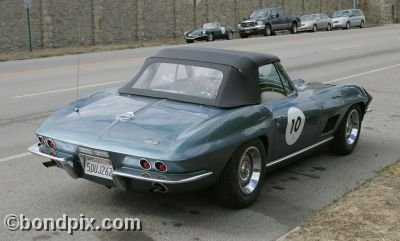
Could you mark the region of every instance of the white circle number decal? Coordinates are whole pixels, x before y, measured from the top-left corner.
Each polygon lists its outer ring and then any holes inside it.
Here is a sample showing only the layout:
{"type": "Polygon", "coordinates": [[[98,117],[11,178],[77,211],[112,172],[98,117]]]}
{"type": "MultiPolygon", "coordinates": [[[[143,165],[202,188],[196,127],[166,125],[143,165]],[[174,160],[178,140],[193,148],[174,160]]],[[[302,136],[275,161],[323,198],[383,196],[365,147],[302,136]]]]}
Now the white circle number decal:
{"type": "Polygon", "coordinates": [[[299,138],[303,130],[303,129],[305,122],[305,116],[304,114],[301,110],[297,108],[291,107],[288,111],[288,121],[286,131],[286,141],[288,145],[293,145],[299,138]]]}

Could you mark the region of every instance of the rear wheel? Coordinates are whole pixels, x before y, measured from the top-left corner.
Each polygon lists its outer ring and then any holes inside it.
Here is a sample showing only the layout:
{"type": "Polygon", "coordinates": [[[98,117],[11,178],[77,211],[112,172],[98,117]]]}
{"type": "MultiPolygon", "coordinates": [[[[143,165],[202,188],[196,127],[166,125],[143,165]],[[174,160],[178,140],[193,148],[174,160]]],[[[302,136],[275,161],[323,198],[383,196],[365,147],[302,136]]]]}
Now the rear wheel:
{"type": "Polygon", "coordinates": [[[357,144],[360,135],[361,129],[362,113],[358,105],[353,105],[355,106],[350,107],[343,119],[341,123],[336,132],[334,140],[330,144],[330,149],[333,153],[341,155],[346,155],[351,153],[354,149],[357,144]]]}
{"type": "Polygon", "coordinates": [[[231,31],[230,30],[227,34],[226,39],[228,40],[232,40],[233,38],[233,32],[231,31]]]}
{"type": "Polygon", "coordinates": [[[215,187],[216,197],[220,204],[232,208],[243,208],[253,203],[257,199],[263,183],[265,172],[265,165],[266,155],[263,143],[260,139],[255,139],[242,145],[236,150],[226,166],[220,178],[215,187]]]}

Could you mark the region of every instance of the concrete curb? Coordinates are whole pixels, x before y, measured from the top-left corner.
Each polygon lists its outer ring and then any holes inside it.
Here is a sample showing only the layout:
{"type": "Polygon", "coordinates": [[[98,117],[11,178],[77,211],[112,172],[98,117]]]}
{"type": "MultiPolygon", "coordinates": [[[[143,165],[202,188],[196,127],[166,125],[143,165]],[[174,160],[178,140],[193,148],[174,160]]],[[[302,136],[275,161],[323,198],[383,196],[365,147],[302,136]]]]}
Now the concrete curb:
{"type": "Polygon", "coordinates": [[[275,240],[278,241],[286,241],[287,236],[288,236],[292,233],[299,231],[301,228],[302,227],[298,226],[294,228],[285,234],[281,236],[277,239],[275,240]]]}

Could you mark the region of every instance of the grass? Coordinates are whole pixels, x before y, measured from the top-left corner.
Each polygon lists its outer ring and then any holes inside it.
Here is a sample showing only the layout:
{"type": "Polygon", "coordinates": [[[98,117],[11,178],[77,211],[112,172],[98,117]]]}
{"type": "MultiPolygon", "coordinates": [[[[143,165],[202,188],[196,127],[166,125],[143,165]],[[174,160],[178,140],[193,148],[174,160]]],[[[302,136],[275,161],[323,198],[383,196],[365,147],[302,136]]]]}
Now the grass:
{"type": "Polygon", "coordinates": [[[347,193],[341,198],[337,200],[311,217],[305,224],[280,240],[291,240],[295,241],[306,240],[314,241],[315,240],[341,240],[345,241],[350,240],[400,240],[400,197],[399,193],[400,189],[400,160],[394,164],[389,166],[378,172],[376,176],[367,180],[364,184],[354,190],[347,193]]]}

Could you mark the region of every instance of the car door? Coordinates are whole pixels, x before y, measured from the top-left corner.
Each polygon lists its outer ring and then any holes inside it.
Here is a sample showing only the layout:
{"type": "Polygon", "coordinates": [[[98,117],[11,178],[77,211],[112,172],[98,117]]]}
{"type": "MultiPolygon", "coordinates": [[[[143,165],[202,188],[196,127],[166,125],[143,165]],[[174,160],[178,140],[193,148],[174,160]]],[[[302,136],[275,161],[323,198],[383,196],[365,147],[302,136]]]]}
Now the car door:
{"type": "Polygon", "coordinates": [[[358,17],[359,17],[356,10],[352,10],[350,14],[350,18],[351,26],[355,26],[359,25],[358,21],[358,17]]]}
{"type": "Polygon", "coordinates": [[[277,9],[272,9],[271,11],[271,15],[270,22],[272,26],[272,30],[280,30],[280,27],[278,14],[277,9]]]}
{"type": "MultiPolygon", "coordinates": [[[[281,158],[317,142],[319,136],[315,129],[320,127],[320,119],[318,113],[321,107],[317,100],[312,99],[301,93],[296,91],[288,76],[284,70],[280,63],[274,63],[271,68],[272,73],[270,78],[260,78],[261,90],[267,91],[267,93],[262,92],[261,95],[262,104],[272,112],[273,116],[273,124],[275,131],[272,156],[274,160],[281,158]],[[269,85],[262,82],[268,81],[277,89],[276,92],[281,92],[282,97],[274,99],[263,98],[263,95],[268,95],[271,90],[262,87],[269,85]]],[[[270,66],[267,65],[260,67],[260,76],[267,71],[270,66]]]]}
{"type": "Polygon", "coordinates": [[[289,29],[288,17],[286,15],[283,9],[277,9],[278,17],[279,29],[281,30],[285,30],[289,29]]]}
{"type": "Polygon", "coordinates": [[[328,17],[324,14],[320,14],[321,24],[321,29],[327,29],[329,22],[328,17]]]}

